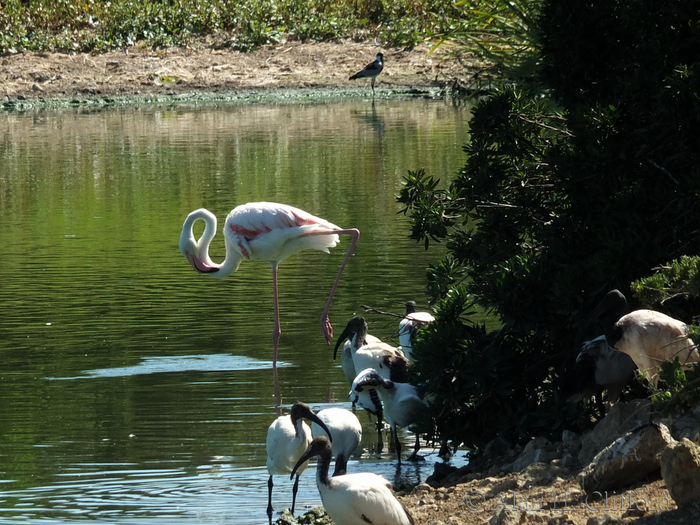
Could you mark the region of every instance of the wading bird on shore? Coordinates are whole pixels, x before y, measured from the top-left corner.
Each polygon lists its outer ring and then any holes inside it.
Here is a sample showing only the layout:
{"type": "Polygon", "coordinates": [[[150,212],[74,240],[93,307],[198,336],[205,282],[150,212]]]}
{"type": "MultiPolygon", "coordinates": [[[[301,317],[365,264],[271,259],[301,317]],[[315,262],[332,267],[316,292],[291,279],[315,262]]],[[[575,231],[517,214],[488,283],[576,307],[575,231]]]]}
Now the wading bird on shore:
{"type": "Polygon", "coordinates": [[[321,318],[321,326],[328,345],[333,337],[329,314],[332,301],[343,271],[359,238],[359,231],[355,229],[344,229],[295,207],[271,202],[257,202],[237,206],[227,217],[223,230],[225,242],[226,256],[221,264],[214,263],[209,256],[209,246],[215,235],[217,224],[216,216],[203,207],[189,214],[184,223],[179,245],[180,250],[196,271],[221,279],[236,271],[243,260],[265,260],[272,266],[275,319],[273,334],[273,366],[276,367],[279,338],[281,333],[277,281],[277,269],[280,262],[291,255],[306,249],[317,250],[327,252],[339,242],[339,234],[351,234],[352,240],[333,285],[321,318]],[[205,228],[200,238],[196,239],[193,232],[193,226],[198,219],[205,221],[205,228]]]}
{"type": "Polygon", "coordinates": [[[374,86],[376,77],[382,72],[384,63],[383,62],[384,53],[377,53],[375,61],[369,64],[363,69],[349,78],[349,80],[352,80],[360,78],[371,78],[371,85],[373,96],[374,94],[374,86]]]}
{"type": "Polygon", "coordinates": [[[297,402],[292,406],[290,415],[278,417],[268,428],[266,443],[267,461],[267,469],[269,474],[268,487],[268,503],[267,512],[270,524],[272,520],[272,501],[273,475],[297,474],[293,489],[293,497],[291,509],[293,514],[294,510],[300,474],[305,470],[309,463],[298,461],[305,452],[312,440],[312,434],[310,429],[303,419],[309,419],[330,434],[329,430],[321,419],[305,403],[297,402]]]}
{"type": "Polygon", "coordinates": [[[655,310],[644,309],[636,310],[623,316],[628,304],[625,297],[618,289],[609,291],[592,313],[590,321],[602,316],[605,337],[610,346],[630,356],[640,371],[647,373],[650,381],[655,386],[658,381],[658,367],[663,361],[672,360],[677,357],[683,366],[700,360],[695,344],[688,336],[688,328],[685,323],[655,310]]]}
{"type": "Polygon", "coordinates": [[[413,525],[414,521],[407,509],[400,503],[394,494],[388,481],[384,477],[371,473],[355,473],[329,478],[328,473],[332,455],[332,448],[326,437],[322,436],[314,439],[297,464],[299,466],[312,457],[318,456],[317,471],[317,486],[325,509],[336,525],[413,525]]]}
{"type": "Polygon", "coordinates": [[[615,403],[619,398],[627,382],[632,378],[636,366],[630,356],[613,348],[608,343],[604,334],[592,340],[584,342],[573,365],[563,377],[563,392],[569,402],[587,401],[594,396],[601,416],[605,416],[605,406],[602,399],[603,390],[606,394],[606,401],[611,404],[615,403]]]}

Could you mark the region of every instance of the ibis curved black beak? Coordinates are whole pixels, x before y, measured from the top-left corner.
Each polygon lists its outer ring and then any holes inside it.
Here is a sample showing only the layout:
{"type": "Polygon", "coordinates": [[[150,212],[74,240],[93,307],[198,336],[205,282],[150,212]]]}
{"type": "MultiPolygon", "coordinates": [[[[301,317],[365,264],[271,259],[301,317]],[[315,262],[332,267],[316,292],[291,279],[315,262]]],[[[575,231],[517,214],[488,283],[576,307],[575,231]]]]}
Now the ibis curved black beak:
{"type": "Polygon", "coordinates": [[[332,450],[329,440],[324,436],[319,436],[313,440],[303,455],[299,459],[295,465],[290,476],[290,480],[293,479],[299,467],[311,458],[315,456],[324,456],[329,463],[330,461],[332,450]]]}
{"type": "Polygon", "coordinates": [[[311,409],[306,403],[300,402],[296,402],[292,408],[292,412],[291,416],[293,421],[302,418],[310,420],[318,424],[325,431],[329,439],[332,443],[332,437],[330,432],[326,425],[311,409]]]}
{"type": "Polygon", "coordinates": [[[293,468],[290,476],[290,480],[294,479],[295,474],[299,467],[311,458],[317,455],[318,452],[311,447],[309,447],[305,453],[301,456],[293,468]]]}
{"type": "Polygon", "coordinates": [[[349,323],[344,330],[339,336],[335,346],[334,351],[333,359],[335,360],[337,356],[338,349],[345,340],[350,338],[350,337],[353,332],[349,323]]]}

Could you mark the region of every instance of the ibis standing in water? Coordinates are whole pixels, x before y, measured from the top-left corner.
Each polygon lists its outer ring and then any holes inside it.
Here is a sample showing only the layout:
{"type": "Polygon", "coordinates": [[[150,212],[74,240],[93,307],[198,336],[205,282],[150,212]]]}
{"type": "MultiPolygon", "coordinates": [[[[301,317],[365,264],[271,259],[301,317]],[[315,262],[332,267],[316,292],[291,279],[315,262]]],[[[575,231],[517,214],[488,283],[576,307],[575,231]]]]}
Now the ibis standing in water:
{"type": "Polygon", "coordinates": [[[400,321],[399,328],[399,338],[400,346],[406,357],[411,365],[413,362],[412,354],[413,346],[413,342],[419,330],[429,323],[435,320],[434,316],[428,312],[421,311],[417,311],[417,307],[415,301],[407,301],[405,317],[400,321]]]}
{"type": "Polygon", "coordinates": [[[268,487],[268,503],[267,512],[270,524],[272,520],[272,501],[273,475],[297,474],[293,489],[293,496],[291,509],[293,514],[298,488],[299,476],[307,467],[309,463],[297,461],[301,458],[312,440],[312,434],[310,429],[303,419],[308,419],[317,424],[330,435],[329,431],[325,424],[311,409],[306,403],[298,402],[292,406],[290,415],[278,417],[268,428],[266,443],[267,459],[267,469],[269,474],[268,487]]]}
{"type": "Polygon", "coordinates": [[[335,467],[333,476],[341,475],[346,473],[348,461],[358,448],[362,437],[362,427],[356,415],[346,409],[335,407],[331,407],[317,412],[317,416],[323,421],[330,432],[330,436],[324,429],[320,427],[317,423],[313,422],[311,428],[314,437],[325,436],[329,436],[332,441],[332,449],[335,460],[335,467]]]}
{"type": "MultiPolygon", "coordinates": [[[[350,348],[355,371],[361,371],[368,368],[375,369],[382,376],[393,381],[404,383],[408,381],[408,361],[401,351],[368,335],[368,325],[363,317],[354,317],[348,323],[336,342],[334,359],[338,348],[346,338],[350,341],[350,348]]],[[[383,413],[383,409],[376,390],[366,389],[351,397],[352,402],[374,415],[377,416],[378,444],[381,449],[383,445],[381,436],[383,413]]]]}
{"type": "Polygon", "coordinates": [[[650,381],[655,386],[658,381],[658,367],[663,361],[672,360],[677,357],[683,366],[700,360],[695,344],[688,336],[688,328],[685,323],[655,310],[644,309],[636,310],[624,315],[628,304],[625,297],[619,290],[615,289],[607,293],[591,315],[591,320],[602,316],[606,340],[610,346],[630,356],[640,371],[647,373],[650,381]]]}
{"type": "MultiPolygon", "coordinates": [[[[357,372],[353,361],[352,340],[346,340],[343,345],[343,350],[341,353],[341,368],[346,379],[349,385],[351,385],[357,375],[357,372]]],[[[370,344],[374,344],[381,343],[381,340],[371,334],[367,334],[366,341],[370,344]]],[[[337,344],[334,353],[334,361],[337,356],[338,345],[337,344]]]]}
{"type": "MultiPolygon", "coordinates": [[[[383,405],[383,413],[390,425],[394,436],[394,443],[399,465],[401,464],[401,447],[396,427],[408,428],[417,422],[427,407],[418,389],[414,386],[407,383],[399,383],[383,378],[376,370],[366,369],[359,373],[353,384],[351,395],[351,399],[367,389],[373,389],[377,391],[383,405]]],[[[407,459],[412,460],[417,459],[420,446],[419,436],[416,432],[416,441],[413,452],[407,459]]]]}
{"type": "Polygon", "coordinates": [[[179,244],[180,250],[196,271],[221,279],[236,271],[243,260],[260,260],[269,262],[272,269],[275,323],[273,334],[273,366],[276,367],[278,343],[281,333],[277,281],[277,269],[280,262],[291,255],[306,249],[317,250],[327,252],[339,243],[339,234],[351,235],[352,240],[333,285],[321,318],[321,326],[328,345],[333,337],[329,314],[332,301],[343,271],[359,238],[359,231],[355,229],[343,229],[325,220],[288,205],[269,202],[256,202],[237,206],[227,216],[223,230],[225,243],[226,257],[221,264],[214,263],[209,257],[209,246],[215,235],[217,224],[216,216],[204,208],[196,210],[189,214],[184,222],[179,244]],[[196,239],[193,232],[193,226],[199,220],[203,220],[206,226],[200,238],[196,239]]]}
{"type": "Polygon", "coordinates": [[[408,361],[401,350],[378,340],[373,341],[369,339],[367,323],[363,317],[354,317],[348,323],[336,342],[334,358],[340,345],[347,338],[351,343],[351,352],[356,372],[369,368],[373,368],[385,378],[398,382],[408,382],[408,361]]]}
{"type": "Polygon", "coordinates": [[[312,457],[318,456],[317,469],[317,486],[325,509],[336,525],[414,525],[414,520],[408,511],[395,496],[388,481],[384,477],[371,473],[355,473],[329,478],[328,473],[332,455],[332,447],[325,435],[315,438],[297,464],[292,474],[312,457]]]}

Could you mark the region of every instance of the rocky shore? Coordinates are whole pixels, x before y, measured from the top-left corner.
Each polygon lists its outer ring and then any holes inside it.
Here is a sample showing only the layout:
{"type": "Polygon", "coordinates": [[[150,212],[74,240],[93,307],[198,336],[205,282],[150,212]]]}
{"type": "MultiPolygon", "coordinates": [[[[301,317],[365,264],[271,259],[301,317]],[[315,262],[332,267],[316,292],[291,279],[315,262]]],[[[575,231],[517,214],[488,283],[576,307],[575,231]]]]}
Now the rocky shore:
{"type": "MultiPolygon", "coordinates": [[[[700,524],[700,417],[700,407],[676,419],[656,420],[650,412],[650,403],[644,399],[618,404],[590,431],[581,436],[564,431],[561,441],[552,443],[542,438],[534,439],[525,445],[512,447],[504,440],[495,439],[471,465],[457,469],[441,463],[436,466],[434,474],[424,483],[399,493],[399,498],[412,514],[417,525],[519,525],[533,523],[552,525],[611,525],[615,524],[660,525],[700,524]]],[[[277,521],[277,525],[313,524],[330,523],[322,509],[318,508],[295,519],[288,512],[277,521]]]]}

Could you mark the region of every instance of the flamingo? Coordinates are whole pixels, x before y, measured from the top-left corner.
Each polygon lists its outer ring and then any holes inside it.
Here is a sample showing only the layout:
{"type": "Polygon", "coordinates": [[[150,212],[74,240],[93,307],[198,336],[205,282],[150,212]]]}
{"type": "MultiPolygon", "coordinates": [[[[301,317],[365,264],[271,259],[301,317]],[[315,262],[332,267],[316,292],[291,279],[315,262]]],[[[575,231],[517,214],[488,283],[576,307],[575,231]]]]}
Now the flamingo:
{"type": "Polygon", "coordinates": [[[371,78],[371,83],[372,93],[374,96],[374,86],[376,77],[382,72],[383,68],[383,53],[379,52],[376,56],[375,61],[369,64],[363,69],[349,78],[349,80],[353,80],[359,78],[371,78]]]}
{"type": "Polygon", "coordinates": [[[639,309],[622,316],[627,307],[626,298],[618,289],[609,291],[591,314],[591,320],[602,316],[606,340],[610,346],[630,356],[640,371],[646,372],[652,385],[656,386],[658,379],[658,368],[661,362],[678,357],[683,366],[700,360],[695,344],[688,336],[688,328],[685,323],[655,310],[639,309]]]}
{"type": "Polygon", "coordinates": [[[268,428],[266,443],[267,459],[267,469],[269,474],[268,487],[268,500],[267,515],[271,524],[273,511],[272,503],[273,475],[297,474],[293,489],[292,514],[294,510],[300,475],[309,464],[297,461],[304,454],[312,439],[311,431],[303,419],[308,419],[317,424],[330,435],[328,428],[325,424],[311,409],[306,403],[298,402],[292,406],[290,415],[278,417],[268,428]]]}
{"type": "MultiPolygon", "coordinates": [[[[360,443],[362,435],[362,427],[357,417],[350,411],[346,409],[335,407],[331,407],[317,412],[317,416],[325,423],[330,432],[333,454],[336,458],[333,476],[345,474],[348,460],[357,449],[360,443]]],[[[313,422],[311,426],[312,433],[314,437],[325,436],[330,436],[319,425],[313,422]]]]}
{"type": "MultiPolygon", "coordinates": [[[[383,404],[383,412],[392,430],[399,466],[401,463],[401,447],[397,432],[397,427],[409,427],[417,422],[427,407],[419,390],[414,386],[407,383],[396,382],[383,378],[375,369],[366,369],[359,373],[353,384],[350,397],[358,400],[358,395],[367,389],[376,390],[383,404]]],[[[413,452],[408,459],[413,460],[418,458],[418,451],[420,447],[419,437],[416,432],[416,441],[413,452]]]]}
{"type": "Polygon", "coordinates": [[[359,238],[359,229],[343,229],[325,220],[289,205],[267,202],[257,202],[239,205],[230,212],[225,221],[224,232],[226,258],[221,264],[214,263],[209,256],[209,246],[214,237],[217,225],[216,216],[202,207],[189,214],[184,223],[179,245],[180,250],[196,271],[221,279],[236,271],[243,259],[268,261],[272,268],[275,317],[275,326],[273,332],[273,367],[276,367],[278,345],[281,332],[277,280],[277,269],[280,262],[289,256],[305,249],[312,249],[327,252],[339,242],[339,234],[352,235],[352,240],[331,290],[321,318],[321,325],[327,343],[332,342],[333,332],[329,317],[329,310],[342,273],[359,238]],[[199,240],[194,237],[193,226],[199,219],[205,221],[205,228],[199,240]]]}
{"type": "Polygon", "coordinates": [[[418,312],[415,301],[407,301],[405,317],[400,321],[399,328],[399,337],[400,347],[411,365],[413,362],[412,354],[413,346],[413,342],[418,331],[427,324],[435,320],[434,316],[428,312],[418,312]]]}
{"type": "Polygon", "coordinates": [[[414,520],[408,511],[395,496],[387,479],[374,473],[355,473],[329,478],[328,474],[332,453],[332,447],[325,436],[319,436],[314,439],[295,467],[300,466],[314,456],[318,456],[317,471],[317,486],[325,509],[336,525],[414,525],[414,520]]]}

